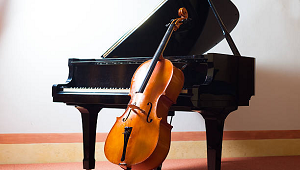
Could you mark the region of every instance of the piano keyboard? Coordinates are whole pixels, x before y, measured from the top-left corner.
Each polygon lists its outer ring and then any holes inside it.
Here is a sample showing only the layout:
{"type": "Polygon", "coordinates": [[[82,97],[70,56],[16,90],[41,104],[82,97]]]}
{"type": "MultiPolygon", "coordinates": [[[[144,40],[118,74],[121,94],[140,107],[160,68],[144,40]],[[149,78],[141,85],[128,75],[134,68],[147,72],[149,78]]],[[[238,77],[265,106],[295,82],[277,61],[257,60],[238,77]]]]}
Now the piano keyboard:
{"type": "MultiPolygon", "coordinates": [[[[70,87],[66,88],[63,88],[62,92],[73,93],[124,93],[129,94],[130,90],[129,88],[102,88],[98,87],[94,88],[90,87],[70,87]]],[[[188,93],[188,90],[186,89],[184,89],[180,92],[186,94],[188,93]]]]}
{"type": "Polygon", "coordinates": [[[129,94],[130,90],[129,88],[104,88],[96,87],[98,88],[84,87],[72,87],[68,88],[63,88],[63,91],[66,92],[79,92],[86,93],[84,92],[89,93],[125,93],[129,94]]]}

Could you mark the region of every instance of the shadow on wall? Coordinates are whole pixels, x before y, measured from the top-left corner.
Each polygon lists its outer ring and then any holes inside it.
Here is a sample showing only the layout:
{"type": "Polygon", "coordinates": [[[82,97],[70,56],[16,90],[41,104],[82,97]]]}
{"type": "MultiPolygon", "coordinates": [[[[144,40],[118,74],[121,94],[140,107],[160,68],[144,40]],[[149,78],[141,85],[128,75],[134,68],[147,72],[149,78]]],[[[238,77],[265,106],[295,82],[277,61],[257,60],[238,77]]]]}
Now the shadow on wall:
{"type": "Polygon", "coordinates": [[[5,15],[8,3],[8,1],[6,0],[0,0],[0,37],[2,34],[3,28],[5,15]]]}
{"type": "Polygon", "coordinates": [[[256,78],[255,95],[251,98],[249,107],[239,107],[238,110],[230,114],[226,120],[225,125],[225,130],[229,131],[256,130],[296,130],[300,129],[300,123],[299,125],[300,115],[300,108],[299,104],[300,100],[300,75],[294,70],[299,68],[294,68],[289,70],[288,72],[286,68],[282,69],[278,68],[278,70],[256,69],[256,78]]]}

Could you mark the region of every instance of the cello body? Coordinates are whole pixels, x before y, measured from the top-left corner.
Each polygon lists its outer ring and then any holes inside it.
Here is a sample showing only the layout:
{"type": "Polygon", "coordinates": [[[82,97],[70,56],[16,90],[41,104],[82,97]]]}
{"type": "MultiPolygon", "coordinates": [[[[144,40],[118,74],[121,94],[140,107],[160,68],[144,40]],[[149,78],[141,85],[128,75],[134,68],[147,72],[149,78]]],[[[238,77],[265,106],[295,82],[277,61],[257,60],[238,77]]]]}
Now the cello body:
{"type": "Polygon", "coordinates": [[[145,62],[136,69],[131,81],[130,92],[131,99],[125,111],[121,117],[117,117],[116,121],[109,133],[105,142],[104,150],[106,158],[111,162],[118,165],[124,169],[130,170],[132,168],[142,170],[150,170],[159,167],[166,157],[169,151],[171,139],[171,132],[172,126],[167,122],[167,118],[170,106],[176,102],[177,98],[181,91],[184,83],[184,76],[181,70],[173,66],[173,64],[168,60],[163,58],[162,55],[167,43],[168,42],[173,31],[176,31],[183,22],[189,16],[185,8],[179,8],[178,15],[182,17],[175,19],[169,24],[168,29],[152,59],[145,62]]]}
{"type": "Polygon", "coordinates": [[[143,93],[136,93],[137,89],[141,85],[150,64],[151,60],[145,62],[137,69],[132,79],[130,93],[131,99],[126,110],[122,116],[118,117],[106,140],[104,149],[106,157],[109,161],[120,166],[125,169],[130,168],[145,170],[153,169],[159,166],[167,156],[169,150],[171,139],[171,132],[172,126],[167,121],[167,116],[171,105],[176,102],[176,100],[182,89],[184,81],[184,76],[181,70],[173,66],[173,65],[169,60],[162,58],[157,63],[145,89],[143,93]],[[126,128],[131,128],[129,136],[126,137],[126,128]]]}

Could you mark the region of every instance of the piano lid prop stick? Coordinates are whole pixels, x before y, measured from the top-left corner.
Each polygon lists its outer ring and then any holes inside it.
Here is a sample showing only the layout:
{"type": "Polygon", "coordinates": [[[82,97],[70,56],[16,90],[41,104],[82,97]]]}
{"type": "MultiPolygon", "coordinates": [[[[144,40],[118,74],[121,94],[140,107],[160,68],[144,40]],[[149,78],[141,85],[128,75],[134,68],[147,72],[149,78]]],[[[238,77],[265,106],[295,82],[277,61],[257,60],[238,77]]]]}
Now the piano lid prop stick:
{"type": "Polygon", "coordinates": [[[208,2],[218,22],[218,23],[220,26],[222,30],[223,34],[225,37],[232,51],[235,56],[241,56],[235,44],[226,27],[218,13],[212,1],[213,0],[208,0],[208,2]]]}

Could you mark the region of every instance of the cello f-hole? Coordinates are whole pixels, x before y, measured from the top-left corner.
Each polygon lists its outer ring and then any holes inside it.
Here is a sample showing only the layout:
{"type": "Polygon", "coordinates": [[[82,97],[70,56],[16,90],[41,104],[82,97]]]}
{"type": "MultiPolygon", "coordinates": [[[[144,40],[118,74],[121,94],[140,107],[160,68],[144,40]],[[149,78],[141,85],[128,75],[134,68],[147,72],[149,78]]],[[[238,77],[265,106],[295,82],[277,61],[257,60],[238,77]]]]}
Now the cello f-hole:
{"type": "Polygon", "coordinates": [[[146,104],[151,106],[150,107],[150,108],[147,115],[147,122],[150,123],[152,122],[152,119],[149,120],[149,118],[152,108],[152,103],[150,102],[146,104]]]}

